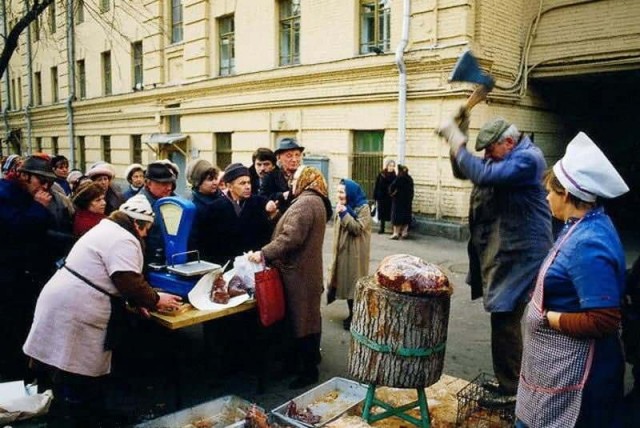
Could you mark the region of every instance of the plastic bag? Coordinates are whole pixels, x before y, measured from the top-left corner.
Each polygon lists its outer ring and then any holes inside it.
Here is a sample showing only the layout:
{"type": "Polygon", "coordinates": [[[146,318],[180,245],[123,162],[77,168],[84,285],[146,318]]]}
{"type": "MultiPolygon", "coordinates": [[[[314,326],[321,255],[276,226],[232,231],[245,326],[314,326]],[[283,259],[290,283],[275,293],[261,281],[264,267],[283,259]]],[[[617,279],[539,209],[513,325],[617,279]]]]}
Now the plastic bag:
{"type": "Polygon", "coordinates": [[[247,254],[242,254],[244,255],[238,256],[234,259],[234,263],[235,275],[241,278],[243,282],[247,287],[251,289],[255,289],[255,273],[263,270],[263,266],[259,264],[253,263],[249,261],[247,254]]]}
{"type": "Polygon", "coordinates": [[[377,224],[378,223],[379,223],[378,213],[377,204],[375,203],[371,205],[370,206],[372,221],[377,224]]]}

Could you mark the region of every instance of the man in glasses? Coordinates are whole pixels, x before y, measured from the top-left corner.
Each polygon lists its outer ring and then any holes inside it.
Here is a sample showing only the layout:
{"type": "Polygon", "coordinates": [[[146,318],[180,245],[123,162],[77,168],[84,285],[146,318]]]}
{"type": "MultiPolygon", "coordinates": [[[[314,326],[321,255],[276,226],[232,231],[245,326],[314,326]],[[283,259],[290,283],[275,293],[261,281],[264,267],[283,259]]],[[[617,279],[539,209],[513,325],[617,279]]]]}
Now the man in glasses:
{"type": "Polygon", "coordinates": [[[21,349],[29,329],[38,293],[51,271],[50,249],[47,243],[47,233],[54,223],[53,215],[48,208],[53,198],[49,190],[56,177],[48,160],[40,157],[31,156],[26,158],[13,178],[0,180],[0,251],[0,329],[0,336],[3,342],[0,358],[0,381],[8,381],[24,379],[27,373],[27,361],[21,349]]]}

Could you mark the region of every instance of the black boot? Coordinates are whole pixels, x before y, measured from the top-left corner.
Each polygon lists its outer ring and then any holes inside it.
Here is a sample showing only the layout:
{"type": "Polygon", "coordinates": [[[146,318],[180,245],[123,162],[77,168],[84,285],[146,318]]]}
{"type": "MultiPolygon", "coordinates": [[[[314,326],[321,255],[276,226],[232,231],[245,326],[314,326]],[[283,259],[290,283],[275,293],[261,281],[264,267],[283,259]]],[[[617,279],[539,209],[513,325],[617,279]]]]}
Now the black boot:
{"type": "Polygon", "coordinates": [[[302,370],[297,378],[289,384],[289,389],[300,389],[317,383],[319,378],[319,371],[317,366],[318,362],[320,334],[313,334],[296,339],[296,343],[302,363],[302,370]]]}
{"type": "Polygon", "coordinates": [[[353,299],[348,299],[347,302],[348,307],[349,311],[349,316],[345,319],[343,321],[343,328],[348,331],[350,330],[353,314],[353,299]]]}
{"type": "Polygon", "coordinates": [[[385,221],[382,221],[381,219],[379,228],[378,233],[379,234],[384,234],[385,230],[385,221]]]}

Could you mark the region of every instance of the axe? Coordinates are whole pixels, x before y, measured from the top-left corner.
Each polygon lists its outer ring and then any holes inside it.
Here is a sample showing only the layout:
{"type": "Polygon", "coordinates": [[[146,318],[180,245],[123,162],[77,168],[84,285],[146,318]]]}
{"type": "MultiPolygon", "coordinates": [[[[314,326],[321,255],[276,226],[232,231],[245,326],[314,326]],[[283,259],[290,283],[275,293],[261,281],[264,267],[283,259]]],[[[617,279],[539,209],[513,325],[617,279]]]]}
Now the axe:
{"type": "Polygon", "coordinates": [[[470,82],[478,85],[474,91],[467,100],[464,105],[467,117],[473,107],[485,99],[494,87],[495,81],[492,76],[480,69],[477,60],[468,48],[461,54],[456,63],[449,78],[450,82],[458,81],[461,82],[470,82]]]}

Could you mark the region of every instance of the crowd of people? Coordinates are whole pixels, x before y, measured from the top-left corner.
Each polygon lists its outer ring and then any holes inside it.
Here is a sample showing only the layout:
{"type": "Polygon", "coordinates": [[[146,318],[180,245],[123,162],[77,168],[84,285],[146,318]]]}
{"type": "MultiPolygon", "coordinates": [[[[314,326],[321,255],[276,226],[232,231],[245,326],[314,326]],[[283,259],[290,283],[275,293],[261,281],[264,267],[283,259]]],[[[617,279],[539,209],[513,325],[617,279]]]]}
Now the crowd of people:
{"type": "MultiPolygon", "coordinates": [[[[472,299],[481,297],[491,320],[491,353],[496,381],[486,382],[482,406],[493,408],[515,405],[518,427],[617,426],[623,389],[624,355],[619,333],[624,320],[628,361],[640,360],[638,329],[639,262],[625,284],[626,265],[621,240],[599,201],[628,192],[626,184],[596,144],[582,132],[569,143],[564,157],[548,170],[542,151],[513,124],[501,118],[492,119],[480,129],[474,148],[485,153],[481,158],[467,150],[469,115],[463,107],[437,130],[449,145],[453,176],[472,183],[469,213],[468,277],[472,299]],[[565,224],[555,237],[552,231],[552,217],[565,224]]],[[[26,378],[34,373],[70,401],[96,400],[101,378],[110,372],[111,352],[117,341],[112,324],[124,301],[146,316],[150,310],[177,308],[181,298],[154,290],[143,277],[148,263],[167,264],[162,227],[152,208],[158,199],[174,195],[179,168],[167,159],[128,166],[125,175],[128,185],[123,193],[114,182],[115,170],[108,162],[96,162],[85,171],[71,170],[65,156],[36,154],[23,159],[13,154],[3,161],[0,185],[0,236],[12,245],[0,246],[0,300],[7,303],[0,312],[0,327],[5,351],[0,354],[0,379],[26,378]]],[[[275,151],[261,147],[253,153],[251,167],[235,162],[222,169],[203,159],[192,161],[185,170],[196,212],[189,239],[189,248],[198,250],[201,258],[221,265],[244,253],[251,262],[279,268],[283,282],[295,378],[289,387],[298,389],[318,382],[321,332],[320,300],[325,289],[322,250],[327,221],[334,219],[333,256],[328,272],[327,303],[345,299],[349,313],[342,326],[350,330],[356,281],[369,273],[371,232],[376,219],[382,235],[390,221],[393,240],[407,239],[412,219],[414,184],[407,167],[387,158],[369,196],[357,182],[345,177],[338,182],[335,204],[330,201],[327,182],[319,170],[302,164],[304,149],[294,138],[283,138],[275,151]],[[377,202],[372,212],[368,196],[377,202]]]]}

